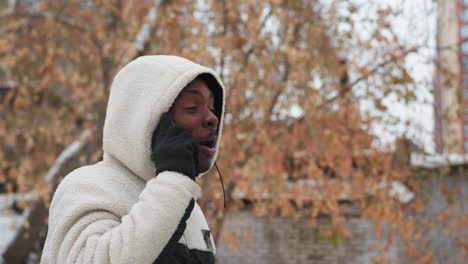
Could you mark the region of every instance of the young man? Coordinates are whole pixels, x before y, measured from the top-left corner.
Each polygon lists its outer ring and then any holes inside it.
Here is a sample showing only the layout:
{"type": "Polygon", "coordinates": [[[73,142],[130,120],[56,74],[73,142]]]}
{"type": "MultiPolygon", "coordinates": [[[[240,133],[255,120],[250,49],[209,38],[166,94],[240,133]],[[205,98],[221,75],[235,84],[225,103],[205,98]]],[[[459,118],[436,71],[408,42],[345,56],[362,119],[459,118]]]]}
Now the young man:
{"type": "Polygon", "coordinates": [[[49,215],[49,229],[40,263],[213,263],[216,250],[212,236],[203,213],[196,202],[201,190],[194,180],[208,172],[216,160],[221,132],[224,108],[224,87],[216,73],[210,69],[179,57],[171,56],[143,56],[131,62],[116,75],[112,85],[104,128],[103,146],[104,154],[103,161],[93,165],[80,168],[67,175],[58,187],[51,204],[49,215]]]}

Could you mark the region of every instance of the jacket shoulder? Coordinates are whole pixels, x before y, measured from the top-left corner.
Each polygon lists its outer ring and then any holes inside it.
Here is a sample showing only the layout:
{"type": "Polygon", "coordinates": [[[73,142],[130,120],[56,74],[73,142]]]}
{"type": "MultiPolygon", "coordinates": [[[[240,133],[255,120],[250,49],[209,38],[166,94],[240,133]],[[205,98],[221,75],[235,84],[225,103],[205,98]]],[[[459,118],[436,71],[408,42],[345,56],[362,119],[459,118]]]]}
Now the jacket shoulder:
{"type": "Polygon", "coordinates": [[[58,186],[53,197],[51,205],[51,209],[66,208],[73,210],[79,208],[84,208],[109,211],[120,216],[127,214],[133,204],[137,201],[138,197],[145,185],[142,180],[129,174],[125,171],[107,166],[98,163],[94,165],[86,166],[76,169],[67,175],[58,186]]]}

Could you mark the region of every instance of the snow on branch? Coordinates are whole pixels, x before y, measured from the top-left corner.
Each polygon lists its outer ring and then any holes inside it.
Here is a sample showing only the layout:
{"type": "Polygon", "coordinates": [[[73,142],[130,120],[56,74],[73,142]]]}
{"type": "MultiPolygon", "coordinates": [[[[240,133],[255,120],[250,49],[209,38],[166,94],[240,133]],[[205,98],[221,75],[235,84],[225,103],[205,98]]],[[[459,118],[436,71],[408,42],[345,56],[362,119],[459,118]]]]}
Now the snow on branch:
{"type": "Polygon", "coordinates": [[[58,175],[61,170],[66,163],[73,158],[83,149],[87,142],[87,140],[90,134],[90,131],[86,130],[83,134],[82,140],[74,142],[64,149],[58,157],[51,168],[49,170],[46,177],[46,183],[51,183],[55,182],[58,175]]]}
{"type": "Polygon", "coordinates": [[[0,85],[0,89],[10,89],[16,86],[16,82],[12,81],[3,81],[5,82],[1,82],[0,85]]]}
{"type": "Polygon", "coordinates": [[[148,12],[148,13],[145,18],[145,21],[136,37],[134,42],[136,50],[140,53],[144,51],[145,46],[148,39],[155,26],[156,22],[157,14],[159,8],[161,4],[161,0],[156,0],[154,5],[152,6],[148,12]]]}
{"type": "Polygon", "coordinates": [[[124,55],[121,67],[138,56],[144,53],[151,35],[154,30],[156,23],[157,15],[159,8],[165,5],[170,1],[167,0],[154,0],[154,5],[150,8],[138,33],[135,38],[134,43],[134,49],[130,49],[128,54],[124,55]]]}

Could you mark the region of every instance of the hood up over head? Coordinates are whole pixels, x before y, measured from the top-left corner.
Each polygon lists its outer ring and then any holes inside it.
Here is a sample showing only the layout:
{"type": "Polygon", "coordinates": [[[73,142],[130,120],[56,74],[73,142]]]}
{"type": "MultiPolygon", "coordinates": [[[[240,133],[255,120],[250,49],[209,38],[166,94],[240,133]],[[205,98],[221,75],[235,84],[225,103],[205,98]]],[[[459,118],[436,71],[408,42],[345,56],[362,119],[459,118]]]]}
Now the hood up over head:
{"type": "MultiPolygon", "coordinates": [[[[145,181],[152,179],[155,175],[156,169],[154,162],[150,159],[151,151],[151,141],[153,133],[159,122],[161,115],[167,112],[179,94],[191,81],[200,76],[213,92],[215,100],[215,108],[219,121],[217,142],[215,147],[216,151],[210,166],[210,170],[217,157],[224,115],[225,89],[218,75],[213,70],[177,56],[155,55],[140,57],[129,63],[118,72],[113,81],[110,93],[104,127],[103,142],[104,160],[114,158],[119,162],[145,181]]],[[[208,171],[199,174],[200,178],[208,171]]]]}

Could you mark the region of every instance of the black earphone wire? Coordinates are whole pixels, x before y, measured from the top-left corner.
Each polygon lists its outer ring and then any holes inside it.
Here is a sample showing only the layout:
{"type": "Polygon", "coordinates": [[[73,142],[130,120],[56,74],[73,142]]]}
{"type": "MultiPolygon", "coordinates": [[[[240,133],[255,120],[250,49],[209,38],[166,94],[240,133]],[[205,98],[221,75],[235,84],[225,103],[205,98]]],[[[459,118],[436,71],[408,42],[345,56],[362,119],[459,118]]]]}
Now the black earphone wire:
{"type": "Polygon", "coordinates": [[[222,187],[223,191],[224,203],[224,207],[226,210],[226,196],[225,192],[224,185],[221,173],[216,163],[216,161],[214,164],[217,170],[220,177],[222,187]]]}

